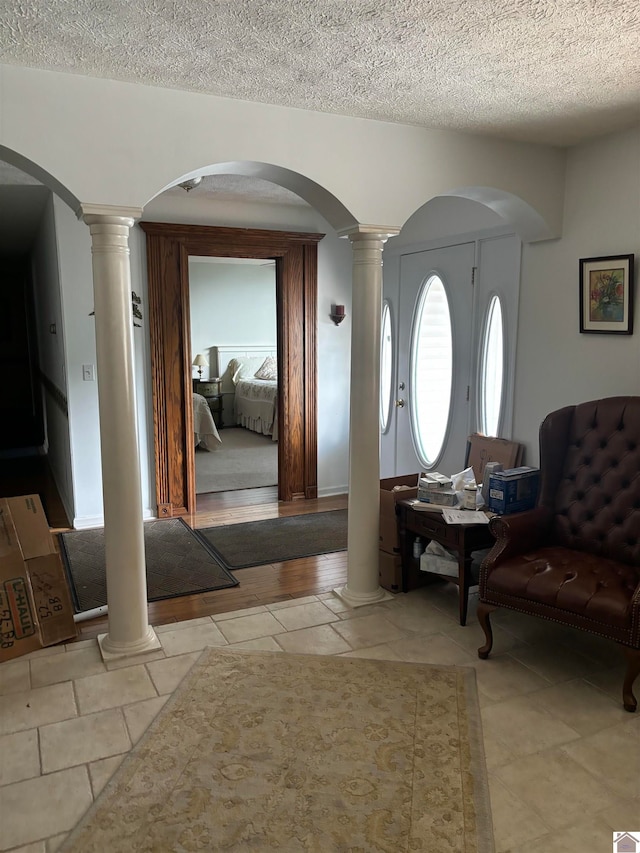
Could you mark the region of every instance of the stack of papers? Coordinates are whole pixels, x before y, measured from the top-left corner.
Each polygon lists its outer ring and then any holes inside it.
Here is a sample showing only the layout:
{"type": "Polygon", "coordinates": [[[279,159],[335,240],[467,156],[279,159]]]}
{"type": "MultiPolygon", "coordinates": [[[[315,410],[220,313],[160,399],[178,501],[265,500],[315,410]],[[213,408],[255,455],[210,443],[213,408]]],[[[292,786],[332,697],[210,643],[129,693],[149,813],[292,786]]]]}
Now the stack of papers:
{"type": "Polygon", "coordinates": [[[489,520],[495,513],[488,514],[483,511],[473,511],[440,506],[435,504],[426,503],[412,498],[408,502],[412,509],[422,511],[441,514],[445,522],[449,524],[463,524],[467,525],[480,524],[488,524],[489,520]]]}

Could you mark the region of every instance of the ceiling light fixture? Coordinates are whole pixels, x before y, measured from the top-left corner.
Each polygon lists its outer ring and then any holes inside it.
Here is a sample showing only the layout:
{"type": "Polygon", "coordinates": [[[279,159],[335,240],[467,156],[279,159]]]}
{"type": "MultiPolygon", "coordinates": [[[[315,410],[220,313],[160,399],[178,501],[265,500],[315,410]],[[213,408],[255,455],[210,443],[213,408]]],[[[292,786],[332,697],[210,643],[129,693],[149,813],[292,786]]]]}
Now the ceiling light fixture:
{"type": "Polygon", "coordinates": [[[199,185],[202,181],[202,177],[194,177],[178,184],[182,188],[187,192],[191,191],[193,189],[199,185]]]}

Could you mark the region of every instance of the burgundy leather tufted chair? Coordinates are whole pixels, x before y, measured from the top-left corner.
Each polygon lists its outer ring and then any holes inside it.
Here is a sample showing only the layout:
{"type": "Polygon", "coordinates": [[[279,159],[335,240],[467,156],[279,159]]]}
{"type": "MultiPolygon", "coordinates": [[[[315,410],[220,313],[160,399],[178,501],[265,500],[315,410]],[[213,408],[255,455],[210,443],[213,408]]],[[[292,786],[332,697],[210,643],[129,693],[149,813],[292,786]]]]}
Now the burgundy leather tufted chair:
{"type": "Polygon", "coordinates": [[[602,399],[560,409],[548,415],[539,429],[541,478],[537,506],[531,511],[492,518],[489,526],[497,541],[481,566],[478,615],[487,643],[477,651],[480,658],[487,658],[493,645],[489,613],[502,606],[580,629],[619,642],[628,661],[623,687],[623,704],[627,711],[635,711],[637,703],[631,687],[640,670],[640,396],[602,399]]]}

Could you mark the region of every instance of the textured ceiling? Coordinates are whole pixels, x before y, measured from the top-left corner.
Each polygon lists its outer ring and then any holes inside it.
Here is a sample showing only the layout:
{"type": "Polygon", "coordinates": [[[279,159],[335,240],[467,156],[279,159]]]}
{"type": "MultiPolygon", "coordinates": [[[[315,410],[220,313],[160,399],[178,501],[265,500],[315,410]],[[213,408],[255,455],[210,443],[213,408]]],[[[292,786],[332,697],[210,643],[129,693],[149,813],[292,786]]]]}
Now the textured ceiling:
{"type": "Polygon", "coordinates": [[[640,122],[640,5],[637,0],[330,0],[24,0],[4,0],[0,5],[0,62],[195,91],[260,102],[436,128],[449,128],[516,139],[566,145],[640,122]]]}

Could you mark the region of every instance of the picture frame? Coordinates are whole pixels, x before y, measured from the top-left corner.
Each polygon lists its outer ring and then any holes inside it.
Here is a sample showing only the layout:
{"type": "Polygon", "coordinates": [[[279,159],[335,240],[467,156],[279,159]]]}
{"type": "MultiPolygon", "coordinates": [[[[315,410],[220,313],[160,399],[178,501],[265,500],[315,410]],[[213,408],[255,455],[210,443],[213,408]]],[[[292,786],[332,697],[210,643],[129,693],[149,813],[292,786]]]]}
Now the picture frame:
{"type": "Polygon", "coordinates": [[[633,329],[634,254],[579,259],[580,305],[580,333],[632,335],[633,329]]]}

